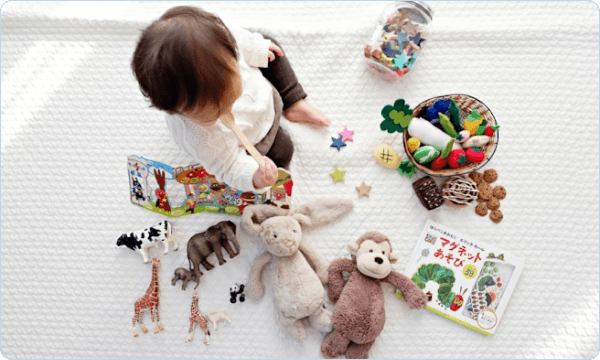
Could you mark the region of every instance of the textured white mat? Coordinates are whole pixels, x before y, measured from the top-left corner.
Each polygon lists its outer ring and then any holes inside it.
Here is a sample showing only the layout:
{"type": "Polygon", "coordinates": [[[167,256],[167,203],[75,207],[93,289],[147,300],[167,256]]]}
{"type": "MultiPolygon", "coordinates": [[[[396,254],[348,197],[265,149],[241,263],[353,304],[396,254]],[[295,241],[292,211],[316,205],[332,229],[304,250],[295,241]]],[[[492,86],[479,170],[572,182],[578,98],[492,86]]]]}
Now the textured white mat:
{"type": "MultiPolygon", "coordinates": [[[[385,3],[366,2],[210,2],[202,6],[246,26],[275,35],[280,40],[312,102],[333,119],[327,130],[284,122],[297,145],[293,166],[295,206],[318,197],[335,196],[356,199],[354,212],[333,226],[313,231],[305,236],[331,260],[348,255],[345,245],[367,230],[379,230],[392,237],[400,258],[396,268],[402,272],[427,217],[524,258],[524,272],[495,336],[491,339],[426,311],[412,311],[385,286],[388,323],[371,352],[372,358],[592,358],[599,352],[599,193],[598,8],[592,2],[432,2],[435,14],[431,35],[414,71],[397,83],[387,83],[372,76],[362,62],[362,47],[385,3]],[[401,149],[401,138],[379,132],[380,108],[402,96],[413,106],[433,96],[460,92],[478,97],[491,108],[502,127],[499,149],[487,168],[495,168],[509,195],[501,204],[506,218],[499,226],[475,215],[472,209],[459,211],[444,207],[429,213],[419,204],[408,180],[376,164],[371,155],[374,145],[385,141],[401,149]],[[346,126],[355,130],[355,140],[339,152],[329,147],[332,138],[346,126]],[[347,170],[344,183],[333,184],[328,174],[336,164],[347,170]],[[363,181],[372,186],[371,197],[358,199],[354,188],[363,181]]],[[[134,301],[145,292],[150,280],[150,266],[143,266],[140,255],[111,248],[120,233],[156,224],[161,217],[129,204],[126,156],[136,154],[168,163],[186,165],[191,162],[171,141],[161,113],[147,107],[130,72],[129,61],[140,30],[176,3],[151,2],[57,3],[9,2],[2,8],[1,237],[1,352],[7,358],[317,358],[322,335],[312,331],[304,344],[287,335],[277,316],[270,293],[259,303],[230,304],[228,290],[235,282],[245,283],[251,262],[260,251],[250,244],[242,244],[242,255],[206,274],[199,290],[201,311],[227,311],[233,322],[213,334],[211,346],[205,347],[199,333],[194,342],[185,344],[191,294],[169,284],[173,269],[187,263],[185,250],[162,257],[160,277],[164,331],[160,335],[142,334],[135,340],[130,332],[134,301]]],[[[204,214],[174,220],[174,230],[183,248],[189,236],[226,217],[204,214]]]]}

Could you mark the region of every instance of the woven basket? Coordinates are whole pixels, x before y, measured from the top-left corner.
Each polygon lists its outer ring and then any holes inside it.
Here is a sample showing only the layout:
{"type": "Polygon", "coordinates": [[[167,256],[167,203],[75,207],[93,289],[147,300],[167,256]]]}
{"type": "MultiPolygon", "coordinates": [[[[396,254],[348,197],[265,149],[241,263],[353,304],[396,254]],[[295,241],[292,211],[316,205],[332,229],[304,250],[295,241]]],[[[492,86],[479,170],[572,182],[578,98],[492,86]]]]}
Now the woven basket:
{"type": "MultiPolygon", "coordinates": [[[[407,129],[403,134],[404,144],[405,151],[410,161],[421,171],[432,176],[441,177],[445,177],[468,174],[477,170],[482,167],[491,159],[495,152],[498,145],[499,135],[499,130],[496,130],[489,143],[482,147],[485,154],[485,160],[480,163],[469,163],[464,167],[456,169],[450,168],[439,170],[434,170],[422,164],[418,163],[410,152],[407,147],[407,141],[410,137],[407,129]]],[[[488,125],[497,126],[496,120],[489,108],[479,100],[471,96],[463,94],[452,94],[432,98],[420,103],[413,111],[413,117],[420,117],[421,113],[425,113],[428,107],[440,99],[447,100],[454,100],[460,109],[460,115],[463,120],[470,114],[472,110],[477,109],[482,116],[486,119],[488,125]]]]}

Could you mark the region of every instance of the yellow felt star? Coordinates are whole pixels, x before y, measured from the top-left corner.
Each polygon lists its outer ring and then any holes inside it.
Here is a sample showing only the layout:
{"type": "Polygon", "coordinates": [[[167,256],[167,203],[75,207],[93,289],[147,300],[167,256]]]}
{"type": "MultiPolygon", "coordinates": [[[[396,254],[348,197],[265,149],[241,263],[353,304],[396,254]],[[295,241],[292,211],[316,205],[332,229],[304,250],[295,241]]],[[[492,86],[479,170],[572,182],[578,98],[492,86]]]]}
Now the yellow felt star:
{"type": "Polygon", "coordinates": [[[344,175],[346,171],[347,170],[341,170],[336,166],[335,165],[335,169],[332,173],[328,174],[333,178],[333,181],[334,183],[339,182],[343,182],[344,180],[344,175]]]}
{"type": "Polygon", "coordinates": [[[364,181],[363,181],[361,185],[361,186],[356,187],[356,189],[358,192],[358,194],[359,198],[365,196],[365,197],[369,197],[369,193],[371,189],[371,186],[366,185],[364,181]]]}

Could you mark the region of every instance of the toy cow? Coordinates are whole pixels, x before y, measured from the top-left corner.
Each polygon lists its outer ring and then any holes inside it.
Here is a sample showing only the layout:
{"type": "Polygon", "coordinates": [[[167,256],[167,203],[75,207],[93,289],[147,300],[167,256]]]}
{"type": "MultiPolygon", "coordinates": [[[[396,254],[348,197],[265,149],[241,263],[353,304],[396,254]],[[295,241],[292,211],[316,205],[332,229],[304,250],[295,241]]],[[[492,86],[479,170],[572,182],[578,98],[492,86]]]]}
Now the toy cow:
{"type": "Polygon", "coordinates": [[[126,247],[134,251],[140,252],[143,258],[144,263],[148,263],[149,261],[147,252],[149,248],[157,246],[159,242],[162,243],[164,248],[164,255],[168,254],[169,248],[169,243],[173,243],[173,251],[178,251],[178,245],[176,239],[172,234],[171,223],[165,220],[155,225],[140,231],[125,233],[119,237],[114,248],[126,247]]]}

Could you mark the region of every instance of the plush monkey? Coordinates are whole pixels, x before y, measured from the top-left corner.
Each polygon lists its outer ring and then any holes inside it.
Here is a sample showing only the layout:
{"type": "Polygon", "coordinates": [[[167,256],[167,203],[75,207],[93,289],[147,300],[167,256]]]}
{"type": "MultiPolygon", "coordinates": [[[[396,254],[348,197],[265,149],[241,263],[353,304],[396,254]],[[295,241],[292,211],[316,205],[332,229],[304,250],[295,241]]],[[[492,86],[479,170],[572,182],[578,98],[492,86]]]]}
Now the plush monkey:
{"type": "Polygon", "coordinates": [[[345,354],[347,358],[368,358],[368,353],[385,324],[384,294],[380,282],[387,282],[399,289],[411,308],[423,308],[427,302],[427,296],[407,277],[392,270],[391,266],[397,259],[393,252],[389,238],[379,232],[373,231],[364,234],[357,240],[348,244],[352,259],[338,259],[333,261],[328,269],[329,282],[328,293],[329,299],[333,302],[337,302],[333,317],[333,331],[324,338],[321,348],[323,355],[327,358],[335,358],[345,354]],[[343,272],[350,273],[350,277],[346,283],[343,278],[343,272]]]}

